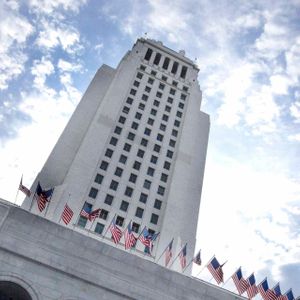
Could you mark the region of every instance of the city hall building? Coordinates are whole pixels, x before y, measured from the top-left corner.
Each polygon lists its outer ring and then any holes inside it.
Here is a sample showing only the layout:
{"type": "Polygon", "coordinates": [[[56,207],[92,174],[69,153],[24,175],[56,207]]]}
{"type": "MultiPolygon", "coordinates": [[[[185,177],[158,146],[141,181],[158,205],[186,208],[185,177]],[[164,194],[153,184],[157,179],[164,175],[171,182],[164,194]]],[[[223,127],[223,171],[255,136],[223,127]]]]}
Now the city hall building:
{"type": "Polygon", "coordinates": [[[191,265],[182,273],[180,262],[174,258],[183,246],[187,244],[187,262],[193,258],[195,251],[195,242],[209,130],[209,116],[200,110],[202,97],[197,78],[199,69],[182,51],[176,52],[164,46],[161,42],[142,38],[137,40],[132,49],[128,51],[115,69],[103,64],[97,72],[50,155],[31,187],[31,196],[25,198],[21,208],[4,201],[0,201],[0,299],[140,299],[241,299],[242,297],[191,276],[191,265]],[[137,238],[141,236],[145,227],[151,235],[158,235],[149,254],[145,252],[145,246],[138,241],[133,249],[125,251],[123,236],[117,245],[112,241],[110,229],[112,222],[124,232],[130,223],[137,238]],[[38,184],[45,190],[54,190],[44,209],[40,210],[37,203],[38,184]],[[172,239],[173,243],[171,264],[165,268],[164,254],[172,239]],[[63,222],[62,216],[67,204],[73,214],[69,223],[63,222]],[[89,213],[98,209],[101,214],[91,221],[81,211],[89,213]]]}

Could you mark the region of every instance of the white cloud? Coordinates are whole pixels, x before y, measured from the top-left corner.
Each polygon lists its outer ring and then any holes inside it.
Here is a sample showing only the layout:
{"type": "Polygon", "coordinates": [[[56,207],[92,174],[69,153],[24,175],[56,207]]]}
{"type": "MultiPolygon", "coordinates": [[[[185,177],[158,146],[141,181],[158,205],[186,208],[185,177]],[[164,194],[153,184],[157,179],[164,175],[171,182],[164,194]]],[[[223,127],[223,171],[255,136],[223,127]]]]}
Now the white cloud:
{"type": "Polygon", "coordinates": [[[45,88],[46,77],[54,73],[54,67],[51,61],[47,59],[44,57],[42,57],[41,60],[38,60],[34,61],[33,66],[31,69],[32,76],[33,74],[34,76],[34,87],[38,89],[42,89],[45,88]]]}
{"type": "Polygon", "coordinates": [[[277,74],[279,75],[273,75],[270,77],[271,89],[274,94],[283,95],[287,95],[288,93],[288,89],[291,83],[290,79],[285,75],[281,75],[277,74]]]}
{"type": "Polygon", "coordinates": [[[290,113],[291,115],[294,119],[295,123],[300,123],[300,101],[297,101],[293,103],[290,107],[290,113]]]}
{"type": "Polygon", "coordinates": [[[34,31],[33,27],[28,20],[19,14],[17,5],[13,2],[1,2],[0,5],[0,75],[0,89],[6,89],[10,81],[20,75],[24,70],[24,65],[27,59],[27,55],[24,53],[23,48],[28,38],[34,31]]]}
{"type": "Polygon", "coordinates": [[[288,140],[294,142],[292,141],[300,142],[300,133],[298,134],[290,135],[288,136],[288,140]]]}

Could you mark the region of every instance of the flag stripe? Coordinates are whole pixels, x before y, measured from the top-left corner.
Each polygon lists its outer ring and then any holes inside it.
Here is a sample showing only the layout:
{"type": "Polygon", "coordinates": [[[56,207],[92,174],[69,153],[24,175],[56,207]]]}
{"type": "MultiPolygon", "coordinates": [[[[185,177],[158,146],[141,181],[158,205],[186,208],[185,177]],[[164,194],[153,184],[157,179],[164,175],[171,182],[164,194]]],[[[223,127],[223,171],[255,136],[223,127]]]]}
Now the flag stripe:
{"type": "Polygon", "coordinates": [[[66,225],[70,222],[72,218],[74,213],[73,212],[71,208],[66,204],[63,211],[61,218],[66,225]]]}

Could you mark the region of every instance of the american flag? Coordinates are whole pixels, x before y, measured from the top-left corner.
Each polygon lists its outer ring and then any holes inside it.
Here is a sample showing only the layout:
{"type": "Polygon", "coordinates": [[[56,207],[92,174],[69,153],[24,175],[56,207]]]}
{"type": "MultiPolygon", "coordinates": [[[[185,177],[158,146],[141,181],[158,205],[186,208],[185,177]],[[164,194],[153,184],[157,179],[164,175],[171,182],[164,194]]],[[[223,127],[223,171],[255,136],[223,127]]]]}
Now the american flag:
{"type": "Polygon", "coordinates": [[[286,297],[287,295],[287,299],[290,300],[294,300],[295,299],[291,288],[285,295],[286,297]]]}
{"type": "Polygon", "coordinates": [[[157,238],[158,237],[160,233],[159,232],[157,233],[149,234],[147,238],[150,240],[150,246],[145,246],[144,251],[144,253],[152,255],[151,254],[151,253],[153,249],[154,244],[153,243],[157,238]]]}
{"type": "Polygon", "coordinates": [[[288,297],[286,295],[282,295],[279,283],[277,283],[273,288],[273,290],[276,296],[277,296],[277,300],[288,300],[288,297]]]}
{"type": "Polygon", "coordinates": [[[65,205],[63,212],[61,216],[61,218],[66,225],[70,222],[74,214],[71,208],[66,204],[65,205]]]}
{"type": "Polygon", "coordinates": [[[241,267],[232,275],[232,278],[237,289],[239,294],[241,295],[248,289],[249,285],[248,281],[243,278],[242,274],[241,267]]]}
{"type": "Polygon", "coordinates": [[[47,202],[49,202],[51,197],[54,190],[54,188],[51,189],[46,191],[43,190],[39,182],[38,182],[36,190],[37,200],[37,204],[40,211],[41,212],[44,210],[47,204],[47,202]]]}
{"type": "Polygon", "coordinates": [[[83,207],[80,213],[80,216],[84,217],[88,219],[89,219],[90,214],[91,213],[87,212],[83,207]]]}
{"type": "Polygon", "coordinates": [[[172,257],[172,252],[173,238],[167,247],[165,251],[165,265],[166,267],[169,263],[172,257]]]}
{"type": "Polygon", "coordinates": [[[147,247],[151,248],[151,235],[150,235],[148,230],[145,226],[142,232],[138,238],[141,243],[147,247]]]}
{"type": "Polygon", "coordinates": [[[116,245],[117,244],[118,244],[122,236],[122,232],[117,226],[115,222],[115,217],[114,217],[110,224],[109,229],[112,235],[112,238],[116,245]]]}
{"type": "Polygon", "coordinates": [[[180,252],[179,256],[180,260],[180,263],[183,270],[186,266],[186,262],[187,250],[187,245],[186,243],[180,252]]]}
{"type": "Polygon", "coordinates": [[[132,231],[132,221],[130,221],[125,231],[125,235],[124,233],[125,239],[125,249],[129,249],[135,246],[137,239],[134,235],[132,231]]]}
{"type": "Polygon", "coordinates": [[[223,282],[223,273],[222,266],[225,264],[221,265],[219,264],[218,260],[214,257],[213,258],[207,266],[208,269],[218,284],[221,284],[219,283],[223,282]]]}
{"type": "Polygon", "coordinates": [[[29,189],[22,184],[22,180],[23,176],[22,175],[19,186],[19,190],[23,192],[27,197],[30,197],[31,193],[29,189]]]}
{"type": "Polygon", "coordinates": [[[201,257],[201,250],[199,250],[199,251],[195,257],[193,258],[193,262],[198,265],[201,265],[202,264],[201,257]]]}
{"type": "Polygon", "coordinates": [[[266,278],[258,285],[258,289],[261,295],[264,300],[276,300],[277,298],[277,297],[274,291],[269,289],[267,281],[267,278],[266,278]]]}
{"type": "Polygon", "coordinates": [[[258,293],[258,289],[257,288],[254,274],[252,274],[248,277],[247,281],[249,285],[248,289],[247,290],[247,294],[249,299],[251,299],[255,297],[258,293]]]}

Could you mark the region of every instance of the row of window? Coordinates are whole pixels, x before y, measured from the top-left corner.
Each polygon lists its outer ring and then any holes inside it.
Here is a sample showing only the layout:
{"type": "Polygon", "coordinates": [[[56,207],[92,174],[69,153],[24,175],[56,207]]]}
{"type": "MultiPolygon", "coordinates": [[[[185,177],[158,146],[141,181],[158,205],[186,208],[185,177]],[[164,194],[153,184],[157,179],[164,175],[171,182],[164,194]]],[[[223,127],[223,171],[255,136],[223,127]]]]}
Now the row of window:
{"type": "MultiPolygon", "coordinates": [[[[156,53],[153,61],[153,65],[161,65],[161,66],[164,70],[168,70],[170,65],[171,60],[170,59],[169,57],[164,57],[164,59],[162,62],[162,57],[161,53],[157,52],[156,53]]],[[[170,69],[171,73],[175,75],[177,75],[176,74],[178,70],[179,64],[177,61],[173,61],[173,63],[170,69]]],[[[146,61],[150,61],[153,53],[153,50],[150,48],[148,48],[144,58],[146,61]]],[[[186,77],[187,71],[187,67],[183,65],[181,66],[180,77],[184,79],[186,77]]]]}

